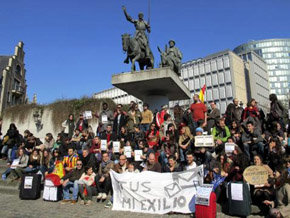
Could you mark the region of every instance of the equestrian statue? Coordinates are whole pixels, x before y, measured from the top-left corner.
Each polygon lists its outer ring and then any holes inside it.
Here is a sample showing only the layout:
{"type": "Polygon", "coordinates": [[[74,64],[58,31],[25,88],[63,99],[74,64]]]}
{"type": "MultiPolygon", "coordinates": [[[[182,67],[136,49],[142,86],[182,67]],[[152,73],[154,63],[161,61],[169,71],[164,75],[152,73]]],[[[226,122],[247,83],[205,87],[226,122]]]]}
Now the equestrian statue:
{"type": "Polygon", "coordinates": [[[127,57],[123,62],[128,64],[130,60],[132,64],[131,68],[131,72],[136,71],[135,62],[137,61],[139,64],[140,70],[148,69],[152,69],[154,66],[154,59],[153,54],[149,46],[149,41],[146,32],[150,33],[150,25],[143,19],[144,17],[143,13],[139,13],[138,16],[138,20],[135,20],[131,17],[128,14],[125,7],[123,6],[122,8],[124,12],[126,19],[130,22],[134,24],[136,30],[133,38],[130,34],[123,34],[122,37],[122,44],[123,50],[127,53],[127,57]]]}

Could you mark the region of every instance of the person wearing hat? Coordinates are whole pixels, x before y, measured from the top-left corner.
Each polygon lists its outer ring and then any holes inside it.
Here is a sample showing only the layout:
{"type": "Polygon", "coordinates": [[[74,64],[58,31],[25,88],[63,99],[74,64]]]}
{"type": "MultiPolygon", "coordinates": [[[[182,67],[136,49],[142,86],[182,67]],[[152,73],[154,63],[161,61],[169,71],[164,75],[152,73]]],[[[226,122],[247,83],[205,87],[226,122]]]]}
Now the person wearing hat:
{"type": "MultiPolygon", "coordinates": [[[[165,56],[167,64],[165,65],[169,65],[170,68],[180,76],[182,74],[180,73],[181,67],[182,54],[181,51],[176,47],[175,46],[175,41],[171,39],[168,43],[169,43],[169,49],[166,45],[165,49],[165,53],[160,54],[164,56],[165,56]]],[[[162,60],[162,57],[161,58],[162,60]]]]}
{"type": "MultiPolygon", "coordinates": [[[[195,147],[194,152],[195,155],[197,159],[196,161],[198,165],[205,164],[208,166],[212,158],[212,155],[209,148],[202,147],[198,148],[195,147]]],[[[196,136],[202,136],[204,131],[203,128],[199,127],[195,129],[196,136]]]]}

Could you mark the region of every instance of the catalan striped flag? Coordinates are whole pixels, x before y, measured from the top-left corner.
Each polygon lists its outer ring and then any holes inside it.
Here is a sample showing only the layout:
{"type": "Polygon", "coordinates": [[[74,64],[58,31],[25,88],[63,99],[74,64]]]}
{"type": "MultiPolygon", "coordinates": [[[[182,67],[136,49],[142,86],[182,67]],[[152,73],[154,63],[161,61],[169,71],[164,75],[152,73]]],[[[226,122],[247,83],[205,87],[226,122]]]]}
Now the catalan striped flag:
{"type": "Polygon", "coordinates": [[[206,90],[206,86],[204,83],[204,85],[200,91],[199,96],[200,101],[203,103],[204,103],[204,95],[206,90]]]}

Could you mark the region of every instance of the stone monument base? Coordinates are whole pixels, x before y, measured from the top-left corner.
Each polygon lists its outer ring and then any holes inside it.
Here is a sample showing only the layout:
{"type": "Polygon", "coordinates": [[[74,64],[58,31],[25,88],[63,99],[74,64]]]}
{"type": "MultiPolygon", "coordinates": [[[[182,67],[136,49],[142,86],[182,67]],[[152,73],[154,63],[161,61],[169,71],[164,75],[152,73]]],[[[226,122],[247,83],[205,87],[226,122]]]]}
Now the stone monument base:
{"type": "Polygon", "coordinates": [[[155,68],[157,69],[146,70],[138,72],[130,72],[113,75],[111,81],[114,86],[126,92],[130,95],[132,95],[141,100],[145,103],[148,103],[151,111],[160,110],[161,106],[169,103],[169,101],[190,99],[191,95],[189,89],[185,85],[179,78],[176,73],[169,68],[155,68]]]}

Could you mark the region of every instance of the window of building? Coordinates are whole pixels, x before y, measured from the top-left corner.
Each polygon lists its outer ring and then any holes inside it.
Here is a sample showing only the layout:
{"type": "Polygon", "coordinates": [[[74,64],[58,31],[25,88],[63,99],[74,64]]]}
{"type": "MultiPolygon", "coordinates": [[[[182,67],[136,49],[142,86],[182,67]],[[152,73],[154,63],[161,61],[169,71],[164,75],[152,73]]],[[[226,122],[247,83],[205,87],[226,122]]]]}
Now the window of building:
{"type": "Polygon", "coordinates": [[[21,69],[20,65],[17,65],[16,68],[16,74],[21,75],[21,69]]]}

